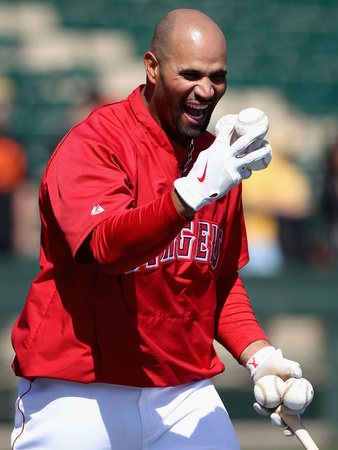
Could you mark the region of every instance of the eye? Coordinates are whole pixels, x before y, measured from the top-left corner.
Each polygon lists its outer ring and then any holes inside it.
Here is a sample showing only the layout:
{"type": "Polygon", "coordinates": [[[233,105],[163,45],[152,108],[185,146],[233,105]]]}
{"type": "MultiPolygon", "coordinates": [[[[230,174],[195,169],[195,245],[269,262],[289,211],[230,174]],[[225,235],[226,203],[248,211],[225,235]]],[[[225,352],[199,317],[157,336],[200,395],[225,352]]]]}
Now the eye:
{"type": "Polygon", "coordinates": [[[199,72],[191,70],[180,71],[180,75],[187,80],[192,81],[194,81],[200,79],[201,76],[199,72]]]}
{"type": "Polygon", "coordinates": [[[213,83],[217,84],[226,83],[227,78],[226,76],[226,72],[218,72],[214,74],[213,74],[210,78],[213,83]]]}

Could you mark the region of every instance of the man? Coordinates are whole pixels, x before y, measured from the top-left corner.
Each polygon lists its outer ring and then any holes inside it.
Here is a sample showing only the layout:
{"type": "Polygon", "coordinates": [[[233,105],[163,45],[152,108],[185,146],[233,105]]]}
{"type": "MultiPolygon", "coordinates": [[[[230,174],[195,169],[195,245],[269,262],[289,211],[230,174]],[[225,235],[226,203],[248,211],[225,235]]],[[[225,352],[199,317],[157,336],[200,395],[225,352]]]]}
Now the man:
{"type": "Polygon", "coordinates": [[[270,145],[262,139],[256,151],[240,159],[235,156],[262,135],[259,129],[229,145],[235,116],[224,118],[217,140],[206,130],[211,114],[226,89],[226,41],[220,29],[207,15],[195,10],[178,9],[169,13],[158,24],[149,50],[144,57],[147,81],[123,101],[98,108],[84,121],[69,132],[51,157],[41,184],[40,203],[42,226],[40,273],[32,284],[25,306],[14,328],[12,338],[16,356],[12,367],[20,378],[15,429],[12,435],[12,448],[85,449],[238,449],[239,445],[229,417],[209,379],[225,369],[213,347],[214,337],[257,377],[276,372],[285,378],[302,374],[298,364],[284,359],[270,344],[255,318],[237,271],[248,261],[247,248],[241,201],[241,180],[252,175],[243,165],[271,153],[270,145]]]}

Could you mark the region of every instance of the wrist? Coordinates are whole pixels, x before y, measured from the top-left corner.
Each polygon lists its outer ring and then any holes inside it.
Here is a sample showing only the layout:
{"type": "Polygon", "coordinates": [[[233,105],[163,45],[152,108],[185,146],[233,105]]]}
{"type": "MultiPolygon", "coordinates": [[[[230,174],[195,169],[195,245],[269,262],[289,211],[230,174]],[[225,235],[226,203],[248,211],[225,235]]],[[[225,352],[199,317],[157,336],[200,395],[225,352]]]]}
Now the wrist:
{"type": "Polygon", "coordinates": [[[175,187],[172,191],[172,196],[173,202],[179,214],[183,217],[188,220],[193,220],[195,214],[195,210],[188,205],[180,196],[175,187]]]}
{"type": "Polygon", "coordinates": [[[279,355],[279,352],[272,346],[268,346],[259,350],[250,357],[246,365],[246,367],[249,371],[251,376],[252,377],[262,364],[272,357],[275,356],[279,355]]]}

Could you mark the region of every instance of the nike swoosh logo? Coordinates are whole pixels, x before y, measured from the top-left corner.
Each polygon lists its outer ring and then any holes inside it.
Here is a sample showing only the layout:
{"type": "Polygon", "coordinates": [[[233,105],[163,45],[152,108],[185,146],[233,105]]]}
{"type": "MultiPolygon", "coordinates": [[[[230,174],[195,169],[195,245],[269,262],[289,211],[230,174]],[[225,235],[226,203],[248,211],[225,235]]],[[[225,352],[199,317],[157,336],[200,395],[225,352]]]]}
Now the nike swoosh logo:
{"type": "Polygon", "coordinates": [[[197,177],[198,181],[202,183],[205,179],[206,175],[206,173],[207,169],[208,161],[205,166],[205,167],[202,177],[197,177]]]}

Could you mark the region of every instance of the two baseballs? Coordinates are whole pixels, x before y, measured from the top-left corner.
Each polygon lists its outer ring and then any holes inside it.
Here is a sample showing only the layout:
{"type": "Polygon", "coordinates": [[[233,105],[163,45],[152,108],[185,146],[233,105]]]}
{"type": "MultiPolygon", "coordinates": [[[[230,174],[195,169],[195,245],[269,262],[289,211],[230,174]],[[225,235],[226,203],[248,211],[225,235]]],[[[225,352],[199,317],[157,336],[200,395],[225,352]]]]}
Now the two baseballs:
{"type": "Polygon", "coordinates": [[[254,387],[254,396],[259,404],[267,408],[274,408],[283,403],[288,408],[292,410],[301,410],[307,407],[313,399],[314,395],[314,390],[310,382],[304,378],[289,378],[284,382],[280,377],[273,375],[267,375],[258,380],[254,387]]]}
{"type": "Polygon", "coordinates": [[[258,380],[254,387],[254,395],[258,403],[263,406],[267,408],[274,408],[282,403],[282,397],[284,390],[284,381],[280,377],[273,375],[266,375],[258,380]]]}
{"type": "Polygon", "coordinates": [[[282,400],[284,405],[290,409],[295,410],[301,410],[306,407],[310,404],[314,396],[314,390],[311,384],[307,379],[303,378],[290,378],[284,382],[284,391],[282,395],[282,400]]]}
{"type": "MultiPolygon", "coordinates": [[[[235,140],[253,130],[254,127],[260,126],[262,132],[258,138],[262,140],[268,131],[269,127],[269,120],[266,114],[261,110],[257,108],[246,108],[239,113],[236,120],[235,125],[234,131],[232,136],[231,143],[235,142],[235,140]]],[[[270,164],[271,160],[271,155],[257,161],[255,161],[246,165],[247,169],[258,171],[266,168],[270,164]]],[[[256,150],[257,148],[256,141],[247,148],[245,154],[256,150]]]]}

